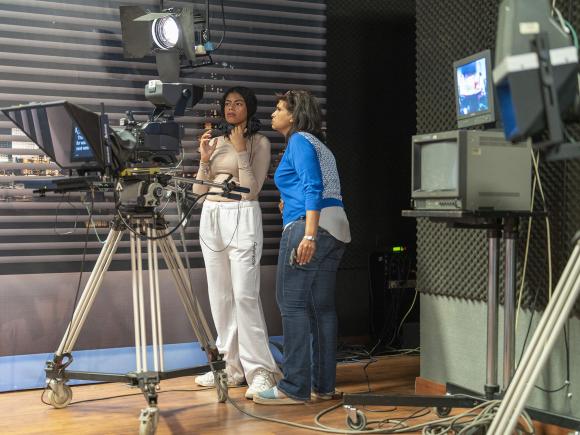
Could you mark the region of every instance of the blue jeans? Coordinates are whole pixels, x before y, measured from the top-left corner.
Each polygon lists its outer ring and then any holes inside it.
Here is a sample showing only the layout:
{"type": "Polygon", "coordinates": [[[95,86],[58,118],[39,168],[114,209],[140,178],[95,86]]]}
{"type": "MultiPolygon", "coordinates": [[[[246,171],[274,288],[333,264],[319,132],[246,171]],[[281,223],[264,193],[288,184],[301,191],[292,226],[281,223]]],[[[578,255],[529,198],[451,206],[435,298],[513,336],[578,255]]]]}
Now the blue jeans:
{"type": "Polygon", "coordinates": [[[336,273],[345,248],[344,244],[333,237],[325,230],[319,227],[315,253],[310,263],[302,266],[291,264],[291,251],[297,248],[304,235],[305,220],[297,220],[289,225],[282,234],[277,269],[277,301],[282,317],[284,344],[283,378],[278,384],[278,388],[288,396],[298,400],[310,400],[311,389],[322,394],[333,393],[335,389],[336,373],[337,320],[335,306],[335,295],[336,273]]]}

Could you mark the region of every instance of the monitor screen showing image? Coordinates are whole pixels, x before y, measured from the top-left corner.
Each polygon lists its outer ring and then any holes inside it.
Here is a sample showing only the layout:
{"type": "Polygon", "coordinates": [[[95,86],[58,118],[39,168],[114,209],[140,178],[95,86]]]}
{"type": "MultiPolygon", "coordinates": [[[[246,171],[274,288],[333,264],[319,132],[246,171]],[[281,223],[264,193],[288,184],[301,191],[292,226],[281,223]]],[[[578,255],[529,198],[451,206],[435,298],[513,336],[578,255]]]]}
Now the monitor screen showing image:
{"type": "Polygon", "coordinates": [[[492,63],[490,50],[485,50],[454,62],[453,67],[455,87],[456,113],[459,128],[463,128],[480,125],[489,125],[493,124],[497,121],[495,113],[494,101],[493,80],[491,76],[492,63]]]}
{"type": "Polygon", "coordinates": [[[92,150],[90,146],[82,132],[78,126],[73,126],[72,136],[71,161],[76,162],[88,162],[94,160],[94,155],[92,150]]]}
{"type": "Polygon", "coordinates": [[[458,143],[455,141],[443,141],[439,142],[431,142],[420,145],[420,190],[424,192],[447,191],[455,191],[458,187],[458,143]]]}
{"type": "Polygon", "coordinates": [[[463,116],[485,111],[489,111],[489,98],[487,84],[488,82],[486,60],[484,57],[466,64],[456,67],[458,110],[458,115],[463,116]]]}

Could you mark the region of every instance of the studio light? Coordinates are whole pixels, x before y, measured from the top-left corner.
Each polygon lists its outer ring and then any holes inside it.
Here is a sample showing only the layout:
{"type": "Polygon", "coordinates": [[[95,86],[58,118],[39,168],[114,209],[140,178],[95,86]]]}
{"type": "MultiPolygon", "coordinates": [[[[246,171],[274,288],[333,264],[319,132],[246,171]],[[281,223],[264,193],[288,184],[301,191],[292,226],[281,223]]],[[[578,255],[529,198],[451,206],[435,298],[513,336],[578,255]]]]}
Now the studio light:
{"type": "Polygon", "coordinates": [[[158,48],[163,49],[170,49],[175,47],[179,39],[180,34],[180,30],[176,20],[173,16],[168,16],[160,18],[154,20],[151,27],[153,41],[158,48]]]}
{"type": "Polygon", "coordinates": [[[202,14],[198,13],[191,7],[170,8],[160,11],[153,11],[140,6],[120,6],[120,15],[122,35],[123,53],[125,58],[136,59],[151,55],[155,55],[160,79],[165,82],[177,82],[180,75],[182,65],[191,65],[195,63],[196,57],[208,55],[212,46],[205,38],[206,30],[206,19],[202,14]]]}
{"type": "MultiPolygon", "coordinates": [[[[146,11],[139,7],[131,7],[135,10],[134,14],[142,14],[132,19],[134,24],[146,23],[146,26],[150,29],[151,39],[149,43],[149,52],[157,53],[160,50],[175,50],[177,55],[185,58],[191,61],[195,60],[198,51],[197,46],[204,44],[195,36],[200,33],[196,31],[195,24],[201,24],[206,21],[199,15],[196,17],[193,8],[172,8],[164,10],[161,12],[152,12],[146,11]]],[[[139,36],[143,38],[144,34],[139,36]]]]}

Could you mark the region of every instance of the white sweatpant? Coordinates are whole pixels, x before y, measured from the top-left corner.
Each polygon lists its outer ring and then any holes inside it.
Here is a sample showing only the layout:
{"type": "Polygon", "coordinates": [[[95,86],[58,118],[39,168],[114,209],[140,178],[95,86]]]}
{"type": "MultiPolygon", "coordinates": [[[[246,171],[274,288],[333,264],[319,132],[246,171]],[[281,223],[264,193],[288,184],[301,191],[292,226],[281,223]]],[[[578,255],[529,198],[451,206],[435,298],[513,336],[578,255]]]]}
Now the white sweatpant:
{"type": "Polygon", "coordinates": [[[214,322],[218,335],[216,342],[219,351],[224,354],[228,374],[238,381],[246,379],[249,385],[252,381],[257,368],[263,368],[279,376],[280,374],[268,346],[268,336],[260,299],[260,262],[263,246],[262,216],[259,201],[219,202],[205,200],[203,206],[200,223],[200,241],[207,275],[209,299],[214,322]]]}

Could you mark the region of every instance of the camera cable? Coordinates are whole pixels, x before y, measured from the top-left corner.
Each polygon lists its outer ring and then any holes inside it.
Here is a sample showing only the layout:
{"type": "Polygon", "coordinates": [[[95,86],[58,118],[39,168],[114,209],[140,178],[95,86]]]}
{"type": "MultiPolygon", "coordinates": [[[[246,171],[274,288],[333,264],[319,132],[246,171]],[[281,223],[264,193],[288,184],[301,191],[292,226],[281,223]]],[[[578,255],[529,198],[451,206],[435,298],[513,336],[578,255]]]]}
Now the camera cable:
{"type": "Polygon", "coordinates": [[[79,214],[75,214],[75,219],[73,229],[68,231],[62,232],[62,233],[57,231],[59,221],[58,220],[59,216],[59,212],[63,203],[64,202],[68,203],[74,211],[78,210],[70,200],[70,193],[63,195],[60,201],[57,205],[55,212],[54,233],[59,236],[62,236],[74,234],[77,228],[79,214]]]}
{"type": "Polygon", "coordinates": [[[215,249],[209,246],[205,240],[203,238],[201,234],[201,230],[199,233],[199,238],[200,240],[210,251],[215,252],[222,252],[226,250],[231,244],[235,235],[237,234],[239,226],[240,219],[240,215],[241,201],[238,201],[238,204],[236,218],[236,225],[230,239],[227,244],[221,249],[215,249]]]}
{"type": "MultiPolygon", "coordinates": [[[[223,31],[220,40],[217,45],[217,47],[213,50],[216,51],[221,47],[223,42],[225,39],[227,28],[225,17],[225,13],[224,2],[225,1],[221,0],[221,7],[222,23],[223,31]]],[[[208,18],[208,26],[209,24],[209,16],[208,18]]]]}

